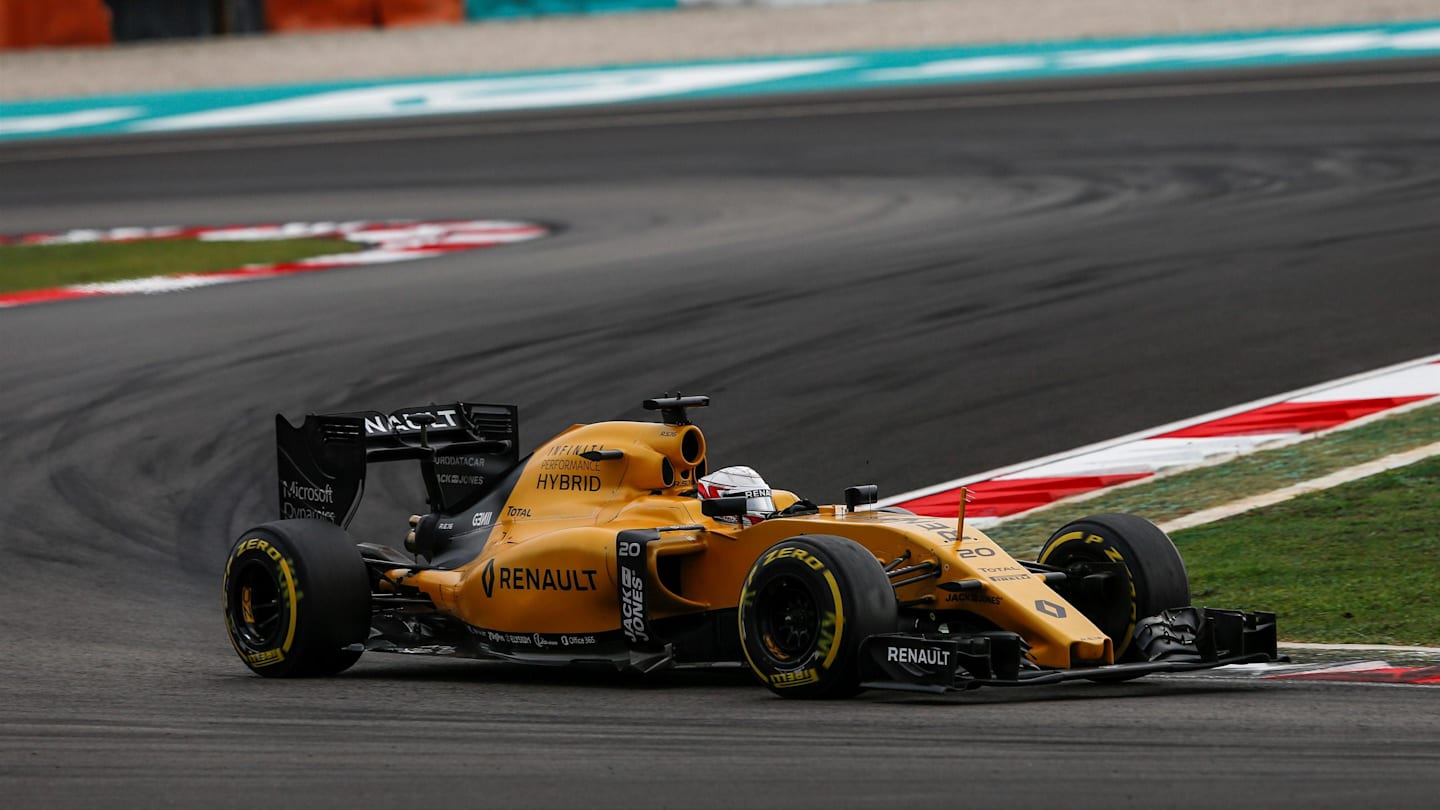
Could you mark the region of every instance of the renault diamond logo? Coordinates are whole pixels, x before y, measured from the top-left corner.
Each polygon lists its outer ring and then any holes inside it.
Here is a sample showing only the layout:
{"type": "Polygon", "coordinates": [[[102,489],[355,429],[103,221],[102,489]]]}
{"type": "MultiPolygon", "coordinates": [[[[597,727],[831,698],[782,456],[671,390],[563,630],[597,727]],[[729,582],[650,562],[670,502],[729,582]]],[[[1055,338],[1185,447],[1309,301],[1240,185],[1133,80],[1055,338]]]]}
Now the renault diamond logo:
{"type": "Polygon", "coordinates": [[[494,559],[492,558],[486,565],[482,573],[482,583],[485,594],[488,599],[492,596],[494,581],[494,559]]]}
{"type": "MultiPolygon", "coordinates": [[[[1058,618],[1064,618],[1067,614],[1065,608],[1048,600],[1040,599],[1035,602],[1035,609],[1043,614],[1058,618]]],[[[488,583],[487,585],[487,595],[488,593],[488,583]]]]}

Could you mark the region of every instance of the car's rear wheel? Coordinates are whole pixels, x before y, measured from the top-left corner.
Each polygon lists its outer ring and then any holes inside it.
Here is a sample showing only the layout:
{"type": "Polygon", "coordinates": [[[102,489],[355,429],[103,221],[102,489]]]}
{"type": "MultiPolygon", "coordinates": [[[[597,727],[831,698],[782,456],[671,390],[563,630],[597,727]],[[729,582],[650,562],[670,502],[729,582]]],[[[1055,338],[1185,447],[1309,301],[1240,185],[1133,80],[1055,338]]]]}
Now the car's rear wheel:
{"type": "Polygon", "coordinates": [[[313,520],[288,520],[262,524],[243,533],[231,549],[223,580],[224,614],[229,635],[236,652],[252,671],[268,677],[302,677],[332,675],[347,669],[358,660],[369,629],[370,599],[369,577],[358,550],[344,530],[328,522],[313,520]]]}
{"type": "Polygon", "coordinates": [[[742,647],[753,672],[777,695],[799,698],[843,698],[860,692],[860,644],[868,636],[896,631],[898,609],[893,590],[878,560],[859,543],[840,537],[809,535],[784,540],[761,554],[749,572],[741,596],[739,619],[742,647]]]}
{"type": "Polygon", "coordinates": [[[1137,622],[1171,608],[1188,606],[1191,602],[1188,577],[1182,557],[1168,536],[1150,521],[1129,514],[1107,513],[1092,516],[1067,524],[1054,533],[1042,548],[1037,562],[1061,568],[1083,567],[1084,563],[1118,563],[1115,575],[1097,589],[1067,589],[1065,597],[1113,641],[1116,662],[1141,661],[1140,652],[1132,642],[1137,622]]]}

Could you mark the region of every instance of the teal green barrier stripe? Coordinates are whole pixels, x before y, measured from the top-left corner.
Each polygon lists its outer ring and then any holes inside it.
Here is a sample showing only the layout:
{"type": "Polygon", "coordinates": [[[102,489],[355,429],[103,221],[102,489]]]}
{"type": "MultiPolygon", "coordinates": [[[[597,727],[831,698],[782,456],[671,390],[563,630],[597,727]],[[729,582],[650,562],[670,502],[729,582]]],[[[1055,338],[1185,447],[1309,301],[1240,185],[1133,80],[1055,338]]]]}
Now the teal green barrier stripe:
{"type": "Polygon", "coordinates": [[[778,58],[622,66],[579,70],[339,82],[167,92],[0,103],[0,140],[114,133],[174,132],[241,126],[380,120],[387,118],[586,106],[686,98],[709,98],[1068,76],[1264,66],[1440,55],[1439,20],[1399,24],[1098,41],[1088,40],[889,51],[837,53],[778,58]]]}
{"type": "Polygon", "coordinates": [[[560,15],[603,14],[632,11],[675,9],[679,7],[679,0],[466,0],[465,11],[467,18],[474,20],[560,15]]]}

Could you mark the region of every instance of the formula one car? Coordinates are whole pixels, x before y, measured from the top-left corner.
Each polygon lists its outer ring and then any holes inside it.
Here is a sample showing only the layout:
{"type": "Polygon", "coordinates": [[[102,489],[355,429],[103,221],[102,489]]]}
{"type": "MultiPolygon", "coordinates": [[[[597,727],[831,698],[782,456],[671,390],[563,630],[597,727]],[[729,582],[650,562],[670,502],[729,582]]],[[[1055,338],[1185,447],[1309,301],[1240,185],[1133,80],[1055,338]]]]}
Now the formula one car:
{"type": "Polygon", "coordinates": [[[874,485],[848,488],[844,504],[818,506],[785,491],[696,493],[707,466],[707,441],[688,413],[709,399],[676,395],[644,402],[662,421],[575,424],[521,459],[515,406],[460,404],[309,417],[298,427],[276,416],[281,520],[250,528],[233,545],[224,573],[224,615],[234,649],[253,672],[272,677],[325,676],[345,671],[366,651],[459,656],[546,665],[595,663],[636,670],[724,662],[746,665],[776,695],[804,698],[846,697],[867,688],[937,692],[975,687],[1113,680],[1276,658],[1274,614],[1191,607],[1186,567],[1166,534],[1134,515],[1102,514],[1069,524],[1051,536],[1035,562],[1017,560],[971,524],[879,508],[874,485]],[[352,539],[345,530],[359,503],[369,463],[417,460],[427,492],[429,513],[411,516],[403,550],[352,539]],[[764,519],[742,519],[760,494],[771,496],[764,519]]]}

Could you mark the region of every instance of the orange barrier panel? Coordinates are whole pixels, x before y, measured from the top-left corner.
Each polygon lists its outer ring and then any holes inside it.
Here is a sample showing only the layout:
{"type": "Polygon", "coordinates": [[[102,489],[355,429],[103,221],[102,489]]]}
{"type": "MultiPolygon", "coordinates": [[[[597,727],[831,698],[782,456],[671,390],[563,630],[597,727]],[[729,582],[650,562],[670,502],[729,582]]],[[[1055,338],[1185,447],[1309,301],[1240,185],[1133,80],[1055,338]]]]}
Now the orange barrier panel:
{"type": "Polygon", "coordinates": [[[465,17],[464,0],[267,0],[265,5],[267,28],[272,31],[301,31],[384,26],[400,26],[464,22],[465,17]]]}
{"type": "Polygon", "coordinates": [[[0,0],[0,49],[77,45],[96,45],[109,44],[112,40],[110,10],[101,0],[0,0]]]}
{"type": "Polygon", "coordinates": [[[376,27],[380,21],[378,0],[266,0],[265,6],[266,26],[270,31],[308,31],[376,27]]]}
{"type": "Polygon", "coordinates": [[[463,22],[465,18],[464,0],[379,0],[381,22],[385,27],[463,22]]]}

